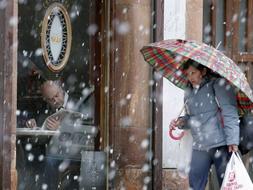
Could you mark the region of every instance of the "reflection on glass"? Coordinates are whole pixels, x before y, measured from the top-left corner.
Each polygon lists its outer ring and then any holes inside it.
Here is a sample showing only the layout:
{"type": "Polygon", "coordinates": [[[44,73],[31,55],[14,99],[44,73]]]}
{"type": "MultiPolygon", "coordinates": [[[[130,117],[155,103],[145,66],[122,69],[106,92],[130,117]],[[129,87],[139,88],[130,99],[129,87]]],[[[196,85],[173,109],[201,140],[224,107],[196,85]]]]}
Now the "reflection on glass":
{"type": "MultiPolygon", "coordinates": [[[[91,40],[98,29],[98,25],[93,17],[98,13],[96,5],[93,1],[79,1],[65,1],[61,4],[66,8],[71,19],[72,33],[72,45],[68,63],[61,72],[52,72],[47,66],[43,58],[40,39],[41,31],[41,26],[46,9],[52,4],[47,1],[26,1],[26,3],[20,1],[18,8],[19,18],[19,28],[18,67],[17,132],[17,158],[18,182],[18,189],[30,190],[39,189],[77,189],[85,188],[85,185],[80,186],[82,181],[87,179],[79,174],[87,171],[82,165],[91,156],[104,158],[97,163],[91,163],[90,166],[97,165],[97,170],[98,174],[103,174],[99,183],[103,184],[100,188],[104,188],[105,172],[105,156],[101,157],[102,151],[95,151],[95,140],[98,134],[97,119],[95,108],[96,100],[95,93],[96,87],[95,78],[99,71],[95,64],[95,54],[92,48],[96,42],[91,40]],[[81,165],[84,169],[81,173],[81,165]]],[[[98,181],[94,181],[93,186],[99,188],[98,181]]],[[[55,26],[60,24],[59,19],[55,18],[55,26]]],[[[54,57],[56,59],[60,55],[59,51],[54,57]]],[[[51,29],[61,30],[57,26],[51,29]]]]}

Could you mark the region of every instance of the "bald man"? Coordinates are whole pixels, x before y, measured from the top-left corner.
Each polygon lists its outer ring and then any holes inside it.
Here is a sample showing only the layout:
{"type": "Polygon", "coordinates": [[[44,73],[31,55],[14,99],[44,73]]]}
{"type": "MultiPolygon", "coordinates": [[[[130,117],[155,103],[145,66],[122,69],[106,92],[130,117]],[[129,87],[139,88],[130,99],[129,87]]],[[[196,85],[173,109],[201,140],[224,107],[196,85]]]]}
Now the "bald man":
{"type": "Polygon", "coordinates": [[[68,96],[68,94],[64,92],[64,91],[61,87],[59,83],[55,81],[45,81],[41,86],[41,92],[44,99],[50,106],[52,109],[56,110],[62,107],[65,107],[67,102],[68,96]]]}
{"type": "MultiPolygon", "coordinates": [[[[88,87],[90,88],[85,88],[82,93],[82,95],[77,101],[73,100],[75,99],[69,100],[69,95],[63,89],[60,82],[58,81],[47,80],[42,84],[40,88],[43,99],[43,100],[47,102],[51,108],[53,112],[56,112],[63,108],[74,111],[79,112],[83,114],[84,118],[89,119],[93,119],[94,117],[94,108],[95,96],[93,95],[94,90],[94,86],[88,87]]],[[[45,128],[49,130],[57,130],[60,124],[60,121],[55,118],[51,118],[51,117],[46,120],[46,124],[45,128]]],[[[32,128],[37,127],[37,123],[36,123],[35,119],[31,119],[26,122],[26,127],[32,128]]]]}
{"type": "MultiPolygon", "coordinates": [[[[52,110],[57,111],[61,108],[65,108],[68,100],[68,95],[62,88],[59,81],[57,81],[47,80],[49,81],[45,81],[41,86],[41,93],[44,100],[49,104],[52,109],[52,110]]],[[[60,124],[60,121],[56,118],[51,118],[47,120],[46,127],[49,130],[57,130],[60,124]]],[[[31,119],[26,122],[26,127],[31,128],[37,127],[37,124],[35,119],[31,119]]]]}

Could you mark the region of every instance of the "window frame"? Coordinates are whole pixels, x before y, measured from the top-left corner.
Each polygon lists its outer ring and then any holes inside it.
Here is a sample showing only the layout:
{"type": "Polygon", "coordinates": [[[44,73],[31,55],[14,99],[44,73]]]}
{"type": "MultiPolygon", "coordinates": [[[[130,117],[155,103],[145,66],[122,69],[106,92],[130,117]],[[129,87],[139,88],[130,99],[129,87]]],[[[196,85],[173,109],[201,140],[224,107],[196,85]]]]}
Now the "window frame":
{"type": "MultiPolygon", "coordinates": [[[[247,18],[245,18],[245,26],[246,26],[244,38],[248,40],[245,44],[245,51],[240,51],[238,46],[241,40],[239,36],[240,25],[240,21],[239,17],[241,13],[240,12],[240,6],[241,0],[224,0],[224,5],[223,9],[224,13],[224,32],[223,37],[224,41],[223,41],[225,49],[224,49],[223,53],[229,57],[245,70],[246,77],[247,77],[250,84],[253,85],[253,65],[252,67],[253,59],[253,45],[249,42],[253,41],[253,25],[252,21],[253,17],[253,0],[246,0],[247,14],[247,18]],[[232,35],[226,35],[226,33],[230,33],[232,35]]],[[[220,1],[215,0],[211,0],[207,3],[210,3],[210,9],[209,22],[211,26],[211,30],[209,34],[210,34],[211,38],[210,44],[215,47],[217,47],[216,41],[217,15],[218,8],[220,8],[218,2],[220,3],[220,1]]],[[[203,23],[204,28],[207,23],[203,23]]],[[[205,30],[203,27],[203,31],[205,30]]],[[[205,39],[202,40],[205,41],[205,39]]],[[[208,1],[203,1],[206,2],[208,1]]]]}

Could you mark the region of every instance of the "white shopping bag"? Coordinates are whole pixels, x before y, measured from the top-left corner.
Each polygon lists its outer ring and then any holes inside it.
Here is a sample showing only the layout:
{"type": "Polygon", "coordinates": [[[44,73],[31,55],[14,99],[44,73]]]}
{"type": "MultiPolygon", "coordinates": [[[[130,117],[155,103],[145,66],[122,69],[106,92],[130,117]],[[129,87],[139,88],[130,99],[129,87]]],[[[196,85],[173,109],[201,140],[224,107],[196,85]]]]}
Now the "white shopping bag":
{"type": "Polygon", "coordinates": [[[242,161],[238,153],[235,153],[233,152],[231,157],[227,165],[224,178],[222,183],[221,190],[253,190],[253,184],[242,161]]]}

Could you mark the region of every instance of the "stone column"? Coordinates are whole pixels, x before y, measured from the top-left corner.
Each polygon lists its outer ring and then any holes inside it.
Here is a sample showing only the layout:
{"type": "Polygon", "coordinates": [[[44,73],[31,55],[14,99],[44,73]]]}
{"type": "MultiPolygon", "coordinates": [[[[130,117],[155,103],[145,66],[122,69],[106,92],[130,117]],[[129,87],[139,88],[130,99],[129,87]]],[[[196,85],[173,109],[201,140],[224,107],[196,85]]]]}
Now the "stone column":
{"type": "Polygon", "coordinates": [[[1,154],[0,159],[0,183],[1,189],[8,189],[15,190],[17,183],[16,160],[16,106],[17,96],[16,98],[17,90],[17,27],[18,23],[17,10],[17,1],[13,0],[7,1],[1,1],[0,16],[0,80],[0,122],[0,150],[1,154]]]}
{"type": "Polygon", "coordinates": [[[110,137],[111,153],[110,167],[109,180],[113,181],[110,185],[117,189],[124,187],[127,189],[141,189],[144,185],[144,177],[148,182],[151,170],[148,163],[147,154],[150,143],[149,129],[151,129],[151,113],[149,97],[150,85],[150,68],[148,64],[144,62],[143,58],[140,52],[141,47],[149,43],[151,34],[150,30],[151,24],[151,1],[129,0],[115,0],[112,4],[111,27],[112,29],[110,79],[110,137]]]}
{"type": "Polygon", "coordinates": [[[202,42],[203,34],[203,1],[195,0],[186,0],[186,39],[189,39],[196,40],[200,42],[202,42]]]}

